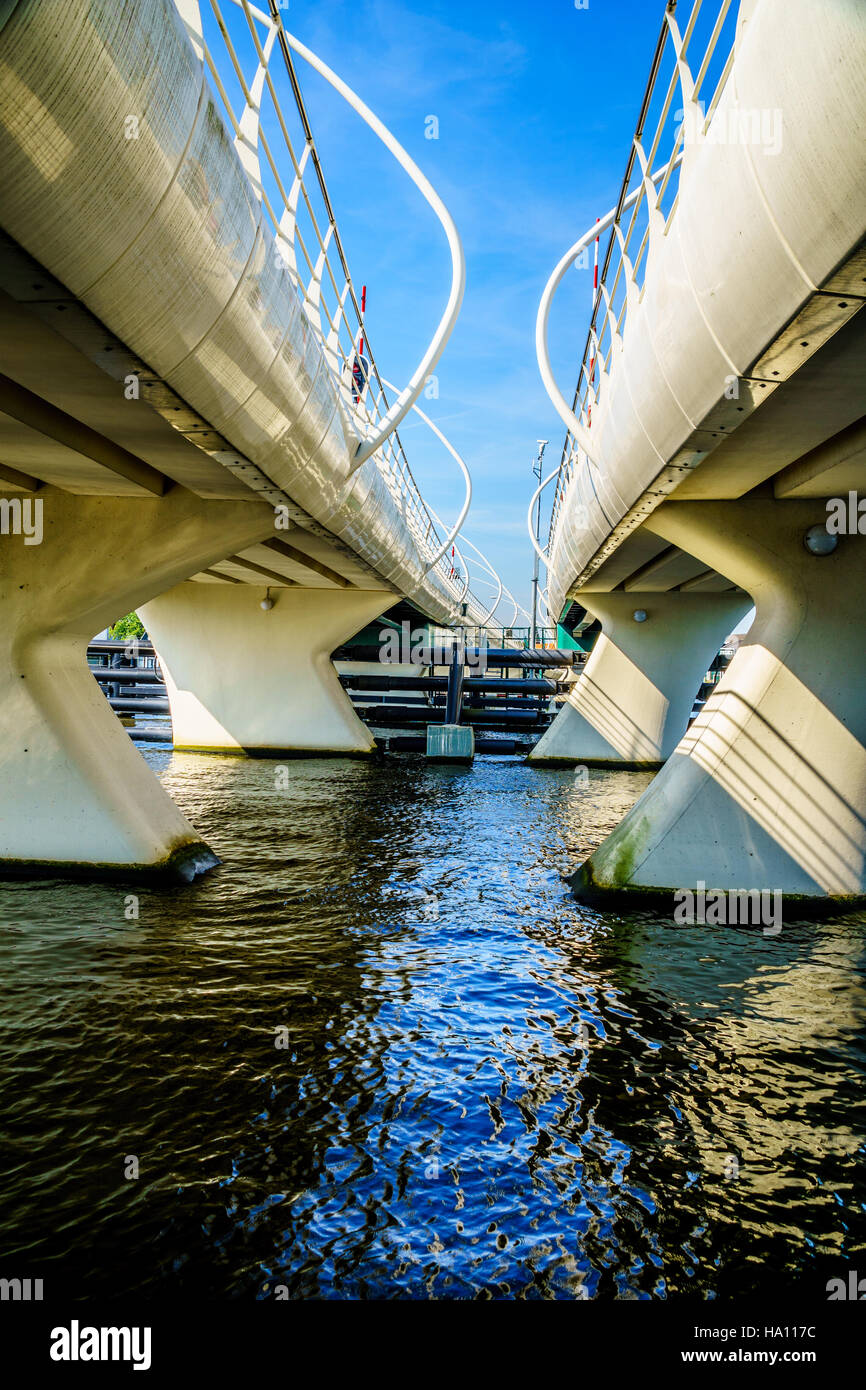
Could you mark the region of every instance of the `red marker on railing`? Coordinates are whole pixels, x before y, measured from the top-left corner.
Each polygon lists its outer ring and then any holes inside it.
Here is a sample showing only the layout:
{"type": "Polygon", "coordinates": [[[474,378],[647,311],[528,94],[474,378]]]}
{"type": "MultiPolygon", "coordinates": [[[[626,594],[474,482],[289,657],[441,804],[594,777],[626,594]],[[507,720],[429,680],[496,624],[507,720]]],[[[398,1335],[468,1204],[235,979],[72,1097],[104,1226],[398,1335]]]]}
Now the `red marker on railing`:
{"type": "MultiPolygon", "coordinates": [[[[598,267],[599,245],[599,236],[597,235],[594,246],[594,267],[593,290],[592,309],[594,315],[598,289],[598,267]]],[[[597,217],[597,223],[601,220],[597,217]]]]}
{"type": "MultiPolygon", "coordinates": [[[[362,286],[361,299],[361,311],[362,317],[365,313],[366,305],[366,285],[362,286]]],[[[361,333],[359,341],[359,354],[363,355],[364,344],[363,327],[363,316],[362,318],[361,333]]]]}
{"type": "Polygon", "coordinates": [[[369,377],[369,364],[363,355],[364,349],[364,323],[363,318],[366,306],[366,285],[363,285],[361,295],[361,320],[357,351],[355,355],[352,370],[353,388],[352,392],[354,404],[357,404],[361,399],[369,377]]]}
{"type": "MultiPolygon", "coordinates": [[[[592,314],[591,323],[595,322],[596,304],[598,296],[598,268],[599,246],[599,237],[597,234],[594,245],[594,268],[592,302],[592,314]]],[[[590,358],[589,385],[591,390],[594,375],[595,355],[590,358]]],[[[587,411],[587,427],[591,429],[591,404],[587,411]]],[[[601,220],[597,218],[597,223],[601,220]]]]}

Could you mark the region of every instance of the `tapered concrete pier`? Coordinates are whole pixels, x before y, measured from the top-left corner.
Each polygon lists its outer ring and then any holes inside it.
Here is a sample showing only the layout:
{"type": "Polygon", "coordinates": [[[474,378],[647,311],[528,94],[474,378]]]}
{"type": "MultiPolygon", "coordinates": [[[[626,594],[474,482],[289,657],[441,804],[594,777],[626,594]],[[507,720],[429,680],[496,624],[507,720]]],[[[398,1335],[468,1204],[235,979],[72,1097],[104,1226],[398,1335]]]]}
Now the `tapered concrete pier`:
{"type": "Polygon", "coordinates": [[[44,511],[42,544],[27,546],[20,537],[4,537],[0,552],[0,600],[4,617],[0,647],[0,717],[3,791],[0,797],[0,874],[25,874],[41,868],[70,873],[154,871],[189,877],[217,860],[166,793],[128,737],[90,673],[85,650],[94,632],[173,582],[223,555],[229,538],[240,548],[267,534],[273,523],[272,510],[257,503],[205,502],[178,486],[162,499],[73,497],[49,486],[38,494],[44,511]]]}
{"type": "Polygon", "coordinates": [[[743,593],[700,594],[647,592],[607,593],[582,591],[581,602],[603,625],[587,663],[569,690],[567,700],[528,758],[531,764],[565,765],[577,764],[658,769],[685,731],[699,686],[723,641],[752,605],[743,593]]]}
{"type": "Polygon", "coordinates": [[[756,620],[725,674],[664,768],[624,820],[575,876],[574,888],[593,897],[627,890],[634,896],[660,894],[703,882],[714,889],[760,888],[782,891],[794,911],[824,897],[827,906],[843,907],[866,897],[866,670],[866,546],[858,535],[841,537],[833,554],[817,555],[808,552],[803,539],[824,510],[813,502],[779,501],[770,495],[737,502],[664,504],[647,524],[671,543],[685,544],[708,565],[721,566],[755,596],[756,620]]]}
{"type": "Polygon", "coordinates": [[[141,616],[156,647],[165,676],[172,719],[174,746],[178,750],[263,756],[365,756],[375,749],[375,737],[357,716],[334,668],[330,653],[392,605],[395,596],[384,590],[335,590],[294,587],[268,589],[264,586],[182,583],[143,607],[141,616]]]}

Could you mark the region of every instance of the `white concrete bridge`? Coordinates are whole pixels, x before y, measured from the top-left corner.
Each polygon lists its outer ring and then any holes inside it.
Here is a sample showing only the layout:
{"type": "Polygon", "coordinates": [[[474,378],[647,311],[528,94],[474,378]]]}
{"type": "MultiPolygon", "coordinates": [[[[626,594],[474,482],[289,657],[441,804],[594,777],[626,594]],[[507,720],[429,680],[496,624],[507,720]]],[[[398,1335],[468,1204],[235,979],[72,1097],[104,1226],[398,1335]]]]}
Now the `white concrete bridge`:
{"type": "Polygon", "coordinates": [[[8,871],[40,864],[83,870],[173,866],[188,874],[214,860],[130,744],[87,670],[84,648],[93,635],[134,607],[140,610],[166,672],[177,746],[228,752],[365,753],[374,745],[338,682],[329,653],[403,597],[432,622],[484,624],[493,611],[468,588],[468,565],[451,557],[471,491],[453,528],[441,526],[418,492],[397,429],[422,392],[456,321],[464,286],[463,252],[453,220],[423,174],[356,95],[283,28],[276,4],[261,8],[236,0],[70,0],[62,5],[20,0],[0,6],[0,226],[0,475],[4,533],[0,539],[2,778],[0,860],[8,871]],[[292,55],[312,64],[386,144],[442,223],[453,265],[439,326],[404,389],[387,392],[369,347],[361,293],[352,281],[292,55]]]}
{"type": "Polygon", "coordinates": [[[866,542],[856,522],[858,495],[865,495],[866,269],[866,10],[858,0],[707,0],[668,5],[616,207],[566,252],[545,289],[538,315],[537,348],[543,379],[567,430],[561,463],[544,482],[556,482],[547,559],[549,611],[559,617],[574,602],[602,622],[602,634],[565,707],[532,754],[532,760],[663,767],[635,807],[574,878],[576,891],[603,901],[689,888],[778,890],[814,911],[866,895],[866,542]],[[568,268],[591,250],[600,235],[602,272],[574,398],[566,400],[551,367],[548,344],[551,303],[568,268]],[[686,728],[695,693],[717,649],[754,603],[756,622],[696,721],[686,728]],[[854,520],[840,536],[827,521],[851,495],[854,520]]]}

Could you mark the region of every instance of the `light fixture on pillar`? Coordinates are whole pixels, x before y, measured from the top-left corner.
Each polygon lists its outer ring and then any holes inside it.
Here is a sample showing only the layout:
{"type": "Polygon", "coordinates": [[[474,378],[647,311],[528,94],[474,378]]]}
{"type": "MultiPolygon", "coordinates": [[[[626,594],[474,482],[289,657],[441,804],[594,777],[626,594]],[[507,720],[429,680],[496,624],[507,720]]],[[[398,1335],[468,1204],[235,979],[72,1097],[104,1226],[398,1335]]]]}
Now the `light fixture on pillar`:
{"type": "Polygon", "coordinates": [[[808,552],[816,557],[825,556],[834,552],[838,544],[838,536],[827,531],[826,524],[816,524],[808,529],[804,535],[804,545],[808,552]]]}
{"type": "Polygon", "coordinates": [[[270,589],[269,586],[266,590],[266,597],[261,601],[260,606],[263,611],[268,612],[274,607],[275,601],[270,594],[270,589]]]}
{"type": "Polygon", "coordinates": [[[644,609],[636,609],[633,613],[633,618],[635,622],[642,623],[646,621],[648,617],[648,612],[644,609]]]}

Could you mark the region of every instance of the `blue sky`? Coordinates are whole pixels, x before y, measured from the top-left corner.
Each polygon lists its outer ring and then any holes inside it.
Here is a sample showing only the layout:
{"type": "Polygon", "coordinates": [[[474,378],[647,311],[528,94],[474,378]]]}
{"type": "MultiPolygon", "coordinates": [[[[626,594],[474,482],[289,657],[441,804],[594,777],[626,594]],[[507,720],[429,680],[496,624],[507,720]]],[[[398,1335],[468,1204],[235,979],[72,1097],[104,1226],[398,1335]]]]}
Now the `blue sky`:
{"type": "MultiPolygon", "coordinates": [[[[537,438],[549,438],[547,465],[557,462],[565,432],[543,389],[535,360],[534,328],[539,296],[562,251],[615,202],[664,9],[663,0],[593,0],[579,10],[573,0],[351,0],[291,0],[282,21],[350,84],[402,142],[442,195],[458,226],[467,257],[467,289],[460,320],[438,367],[439,398],[421,403],[464,455],[473,474],[474,498],[466,531],[487,553],[519,600],[528,606],[532,559],[525,524],[537,438]],[[424,138],[430,115],[438,119],[438,140],[424,138]]],[[[298,70],[353,277],[368,286],[367,326],[381,372],[402,385],[419,361],[444,307],[450,281],[450,261],[442,229],[419,193],[367,128],[318,75],[299,61],[298,70]]],[[[591,270],[573,270],[555,302],[551,338],[554,362],[568,395],[575,380],[590,313],[591,270]]],[[[400,428],[406,451],[423,491],[442,516],[453,518],[462,495],[456,467],[416,418],[400,428]]]]}

